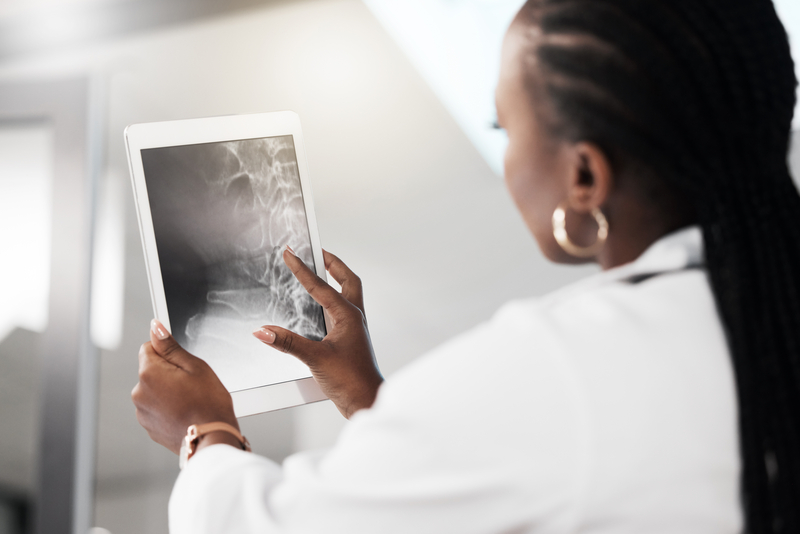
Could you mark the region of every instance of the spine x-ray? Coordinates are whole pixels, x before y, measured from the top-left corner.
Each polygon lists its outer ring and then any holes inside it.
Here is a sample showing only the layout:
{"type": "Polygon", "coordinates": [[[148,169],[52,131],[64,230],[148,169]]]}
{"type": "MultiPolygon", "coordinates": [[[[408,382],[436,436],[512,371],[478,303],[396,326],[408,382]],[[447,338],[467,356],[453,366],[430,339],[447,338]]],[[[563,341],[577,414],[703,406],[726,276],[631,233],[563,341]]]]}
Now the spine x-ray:
{"type": "Polygon", "coordinates": [[[281,253],[287,243],[313,271],[314,263],[293,138],[286,136],[141,150],[142,159],[172,334],[185,349],[207,361],[231,392],[310,376],[308,369],[292,357],[266,347],[251,335],[254,329],[267,324],[282,326],[313,340],[321,340],[326,334],[322,309],[311,298],[284,264],[281,253]]]}

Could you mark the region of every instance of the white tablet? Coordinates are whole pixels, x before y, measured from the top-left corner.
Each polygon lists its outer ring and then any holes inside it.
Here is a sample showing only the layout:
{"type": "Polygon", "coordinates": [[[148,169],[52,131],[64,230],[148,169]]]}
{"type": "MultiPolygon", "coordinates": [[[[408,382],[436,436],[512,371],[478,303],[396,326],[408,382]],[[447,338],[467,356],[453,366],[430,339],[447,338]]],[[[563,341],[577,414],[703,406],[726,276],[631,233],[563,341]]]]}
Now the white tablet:
{"type": "Polygon", "coordinates": [[[124,132],[155,317],[162,322],[185,349],[206,361],[231,393],[237,418],[325,399],[307,367],[294,357],[271,349],[252,336],[252,331],[264,325],[279,325],[311,339],[320,340],[327,334],[326,317],[282,261],[283,246],[289,244],[299,257],[321,277],[326,278],[308,178],[308,169],[298,115],[290,111],[130,125],[124,132]]]}

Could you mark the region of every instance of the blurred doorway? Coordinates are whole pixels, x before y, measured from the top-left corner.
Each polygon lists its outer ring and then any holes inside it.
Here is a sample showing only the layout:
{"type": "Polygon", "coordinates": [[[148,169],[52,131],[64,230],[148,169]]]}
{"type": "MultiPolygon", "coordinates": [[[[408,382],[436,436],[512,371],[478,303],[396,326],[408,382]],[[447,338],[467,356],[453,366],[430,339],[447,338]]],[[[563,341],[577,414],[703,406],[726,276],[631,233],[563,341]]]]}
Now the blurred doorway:
{"type": "Polygon", "coordinates": [[[98,148],[91,125],[95,114],[90,103],[91,83],[85,78],[0,85],[0,211],[2,260],[0,270],[0,404],[0,533],[46,532],[51,534],[88,531],[91,520],[96,402],[96,357],[89,341],[89,297],[95,173],[98,148]]]}
{"type": "Polygon", "coordinates": [[[16,533],[30,531],[31,514],[36,496],[38,465],[38,438],[40,429],[41,361],[39,345],[48,321],[51,235],[51,211],[53,176],[52,137],[52,123],[39,119],[0,121],[0,228],[8,229],[0,234],[0,248],[3,252],[3,260],[0,264],[0,293],[4,296],[0,311],[0,417],[4,430],[0,435],[0,533],[16,533]]]}

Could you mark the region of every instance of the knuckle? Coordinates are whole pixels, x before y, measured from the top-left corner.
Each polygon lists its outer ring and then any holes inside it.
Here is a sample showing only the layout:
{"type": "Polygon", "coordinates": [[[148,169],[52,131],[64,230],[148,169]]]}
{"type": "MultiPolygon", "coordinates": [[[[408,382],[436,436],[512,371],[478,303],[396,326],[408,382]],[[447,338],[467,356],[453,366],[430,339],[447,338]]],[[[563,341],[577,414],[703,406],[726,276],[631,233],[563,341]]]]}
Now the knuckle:
{"type": "Polygon", "coordinates": [[[293,336],[288,335],[284,336],[280,345],[282,352],[287,353],[291,353],[292,347],[294,343],[293,336]]]}
{"type": "Polygon", "coordinates": [[[136,408],[136,412],[141,412],[143,408],[147,405],[147,395],[144,389],[141,385],[137,384],[136,385],[131,392],[131,400],[136,408]]]}
{"type": "Polygon", "coordinates": [[[171,342],[162,350],[162,354],[161,355],[165,357],[168,356],[173,355],[176,351],[180,349],[180,346],[175,342],[171,342]]]}
{"type": "Polygon", "coordinates": [[[301,272],[301,267],[298,265],[297,264],[289,266],[290,271],[296,276],[301,272]]]}
{"type": "Polygon", "coordinates": [[[151,379],[152,375],[151,365],[145,365],[140,369],[138,374],[139,378],[139,383],[147,382],[151,379]]]}
{"type": "Polygon", "coordinates": [[[336,301],[330,305],[326,310],[334,317],[346,316],[349,310],[347,308],[342,302],[336,301]]]}
{"type": "Polygon", "coordinates": [[[310,283],[307,287],[306,289],[309,295],[313,296],[317,291],[318,293],[319,285],[315,283],[310,283]]]}

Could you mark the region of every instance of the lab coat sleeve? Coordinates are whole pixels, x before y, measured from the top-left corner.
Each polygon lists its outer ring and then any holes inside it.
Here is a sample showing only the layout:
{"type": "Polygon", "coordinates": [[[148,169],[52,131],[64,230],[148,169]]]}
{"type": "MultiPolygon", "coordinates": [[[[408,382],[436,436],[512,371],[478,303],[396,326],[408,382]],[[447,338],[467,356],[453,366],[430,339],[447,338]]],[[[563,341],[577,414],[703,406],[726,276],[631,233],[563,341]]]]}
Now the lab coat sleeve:
{"type": "Polygon", "coordinates": [[[279,532],[266,505],[269,492],[283,478],[280,466],[266,458],[239,450],[227,445],[219,444],[202,449],[188,463],[177,479],[169,504],[169,522],[171,534],[205,534],[220,533],[279,532]]]}
{"type": "MultiPolygon", "coordinates": [[[[567,510],[582,488],[577,474],[585,468],[580,447],[585,441],[568,380],[559,360],[543,350],[543,358],[520,358],[519,347],[525,340],[487,326],[458,339],[383,384],[374,408],[356,413],[332,450],[326,453],[303,453],[290,456],[281,467],[270,460],[220,444],[201,450],[179,476],[169,505],[171,534],[267,533],[394,534],[521,532],[536,523],[538,532],[562,532],[571,528],[574,515],[567,510]],[[522,386],[509,385],[510,377],[525,376],[522,386]]],[[[530,327],[520,335],[531,336],[530,327]]]]}

